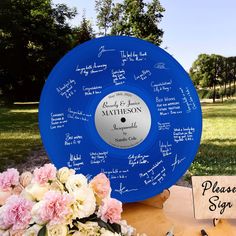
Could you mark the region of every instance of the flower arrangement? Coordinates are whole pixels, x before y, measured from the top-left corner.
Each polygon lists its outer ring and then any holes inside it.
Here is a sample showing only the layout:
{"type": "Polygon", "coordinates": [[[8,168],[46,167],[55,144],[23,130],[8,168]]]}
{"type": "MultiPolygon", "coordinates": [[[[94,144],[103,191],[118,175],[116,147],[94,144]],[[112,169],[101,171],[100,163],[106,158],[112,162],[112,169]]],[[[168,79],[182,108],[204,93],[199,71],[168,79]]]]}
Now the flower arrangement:
{"type": "Polygon", "coordinates": [[[64,167],[58,170],[51,164],[47,164],[40,168],[36,168],[33,172],[25,172],[20,175],[16,169],[10,169],[0,174],[0,235],[3,236],[90,236],[110,236],[115,235],[130,236],[134,234],[134,229],[121,219],[122,207],[122,202],[110,197],[111,192],[110,181],[103,173],[97,174],[89,183],[85,176],[81,174],[75,174],[75,171],[64,167]]]}

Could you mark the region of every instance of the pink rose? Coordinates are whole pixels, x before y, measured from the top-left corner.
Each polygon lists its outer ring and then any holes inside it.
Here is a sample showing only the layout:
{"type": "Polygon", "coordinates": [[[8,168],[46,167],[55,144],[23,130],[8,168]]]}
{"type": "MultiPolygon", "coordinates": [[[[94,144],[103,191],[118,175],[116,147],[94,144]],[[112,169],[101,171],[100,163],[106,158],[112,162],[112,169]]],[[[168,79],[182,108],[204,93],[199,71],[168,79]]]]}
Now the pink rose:
{"type": "Polygon", "coordinates": [[[7,199],[5,206],[4,204],[3,209],[1,212],[1,217],[0,215],[1,220],[1,224],[3,224],[4,228],[7,228],[12,226],[12,230],[15,231],[19,230],[23,230],[27,228],[29,223],[30,223],[31,217],[31,212],[33,204],[33,203],[27,200],[20,196],[13,195],[7,199]]]}
{"type": "Polygon", "coordinates": [[[119,223],[119,222],[121,219],[121,214],[123,210],[122,209],[122,203],[119,201],[113,198],[105,198],[104,200],[103,198],[102,204],[99,209],[98,212],[98,216],[101,217],[102,220],[106,222],[109,221],[111,222],[109,223],[119,223]]]}
{"type": "Polygon", "coordinates": [[[40,168],[36,168],[34,171],[34,178],[36,182],[42,185],[46,183],[50,180],[52,180],[56,178],[56,171],[57,173],[56,167],[52,164],[45,164],[44,166],[40,168]]]}
{"type": "Polygon", "coordinates": [[[12,168],[2,173],[0,173],[0,189],[4,191],[10,191],[12,188],[13,187],[19,184],[19,173],[16,169],[12,168]]]}
{"type": "Polygon", "coordinates": [[[21,193],[24,189],[22,185],[20,184],[16,186],[15,186],[12,191],[12,194],[15,195],[20,195],[21,193]]]}
{"type": "Polygon", "coordinates": [[[110,193],[110,182],[109,180],[104,173],[100,173],[91,180],[90,185],[92,188],[95,194],[101,199],[106,198],[110,193]]]}
{"type": "Polygon", "coordinates": [[[73,199],[68,193],[63,193],[56,191],[50,191],[45,194],[43,200],[40,202],[42,203],[39,214],[43,222],[50,222],[51,225],[59,224],[63,222],[65,222],[65,220],[69,215],[73,213],[71,207],[70,207],[72,203],[73,199]]]}
{"type": "Polygon", "coordinates": [[[20,183],[24,188],[30,184],[32,179],[32,175],[31,172],[25,172],[21,174],[20,179],[20,183]]]}

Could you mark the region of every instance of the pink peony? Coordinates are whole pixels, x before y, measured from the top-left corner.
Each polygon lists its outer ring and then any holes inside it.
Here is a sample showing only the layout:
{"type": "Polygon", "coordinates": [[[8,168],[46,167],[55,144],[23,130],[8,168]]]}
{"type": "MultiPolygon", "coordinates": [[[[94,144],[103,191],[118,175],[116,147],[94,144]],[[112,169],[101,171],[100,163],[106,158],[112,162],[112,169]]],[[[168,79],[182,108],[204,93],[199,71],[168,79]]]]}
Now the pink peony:
{"type": "Polygon", "coordinates": [[[45,164],[44,166],[40,168],[36,168],[34,171],[34,178],[36,182],[42,185],[46,183],[50,180],[52,180],[56,178],[56,174],[57,172],[56,167],[52,164],[45,164]]]}
{"type": "Polygon", "coordinates": [[[123,210],[122,209],[122,203],[119,201],[113,198],[105,198],[104,200],[103,198],[102,204],[99,209],[98,214],[99,218],[100,216],[102,220],[106,222],[109,220],[111,224],[112,223],[119,223],[119,222],[121,219],[121,214],[123,210]]]}
{"type": "Polygon", "coordinates": [[[31,219],[31,212],[33,204],[33,203],[27,200],[20,196],[12,195],[13,196],[9,197],[4,206],[4,210],[1,213],[1,223],[6,227],[12,226],[12,230],[14,231],[26,229],[31,219]]]}
{"type": "Polygon", "coordinates": [[[65,222],[66,218],[71,214],[72,214],[72,210],[70,206],[72,202],[73,199],[69,194],[56,191],[50,191],[45,194],[43,199],[42,202],[42,206],[40,210],[40,216],[43,222],[50,222],[51,225],[59,224],[65,222]]]}
{"type": "Polygon", "coordinates": [[[4,191],[10,191],[14,186],[19,184],[19,173],[16,169],[12,168],[2,173],[0,173],[0,189],[4,191]]]}
{"type": "Polygon", "coordinates": [[[108,196],[110,192],[110,182],[109,180],[104,173],[100,173],[91,180],[90,184],[96,195],[101,199],[102,199],[108,196]]]}

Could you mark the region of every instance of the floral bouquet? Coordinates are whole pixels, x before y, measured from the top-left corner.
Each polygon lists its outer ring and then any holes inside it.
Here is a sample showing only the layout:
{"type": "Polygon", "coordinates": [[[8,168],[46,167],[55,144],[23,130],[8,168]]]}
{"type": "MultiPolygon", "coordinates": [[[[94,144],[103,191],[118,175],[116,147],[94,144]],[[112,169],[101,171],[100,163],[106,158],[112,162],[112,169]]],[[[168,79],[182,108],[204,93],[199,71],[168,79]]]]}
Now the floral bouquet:
{"type": "Polygon", "coordinates": [[[29,172],[25,172],[20,175],[16,169],[10,169],[0,174],[0,236],[47,236],[108,236],[117,235],[129,236],[134,234],[134,228],[127,225],[126,221],[121,220],[122,206],[122,202],[110,197],[111,189],[109,179],[102,173],[93,178],[89,183],[86,177],[81,174],[75,174],[75,171],[65,167],[58,170],[51,164],[47,164],[42,167],[35,169],[33,173],[29,172]]]}

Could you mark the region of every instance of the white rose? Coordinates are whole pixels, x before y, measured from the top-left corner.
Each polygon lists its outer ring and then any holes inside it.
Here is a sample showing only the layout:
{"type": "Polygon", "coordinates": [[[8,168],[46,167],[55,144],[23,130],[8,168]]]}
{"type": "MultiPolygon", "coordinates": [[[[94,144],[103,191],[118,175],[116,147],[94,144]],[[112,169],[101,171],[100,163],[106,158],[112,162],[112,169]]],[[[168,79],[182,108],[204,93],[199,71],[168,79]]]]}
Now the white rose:
{"type": "Polygon", "coordinates": [[[40,215],[40,214],[42,207],[43,201],[36,203],[33,207],[31,211],[32,219],[33,221],[39,225],[43,225],[47,223],[46,221],[43,221],[40,215]]]}
{"type": "Polygon", "coordinates": [[[97,235],[96,236],[100,235],[99,230],[100,232],[100,227],[99,227],[97,222],[86,222],[85,224],[78,222],[78,225],[79,231],[74,232],[73,236],[89,236],[89,235],[93,236],[97,235]]]}
{"type": "Polygon", "coordinates": [[[104,229],[106,228],[101,228],[101,232],[100,230],[101,234],[101,236],[120,236],[120,234],[111,232],[111,231],[104,229]]]}
{"type": "Polygon", "coordinates": [[[26,230],[23,234],[22,236],[37,236],[38,234],[38,233],[42,227],[42,225],[34,224],[36,225],[34,225],[26,230]]]}
{"type": "Polygon", "coordinates": [[[49,191],[49,186],[48,184],[44,185],[43,186],[36,183],[33,183],[29,185],[22,191],[21,195],[27,199],[33,201],[40,201],[43,197],[45,193],[49,191]]]}
{"type": "Polygon", "coordinates": [[[80,189],[81,188],[87,186],[87,179],[84,175],[80,174],[75,174],[77,175],[73,175],[69,176],[69,177],[65,184],[66,187],[69,192],[69,193],[73,193],[80,189]]]}
{"type": "Polygon", "coordinates": [[[57,173],[57,177],[61,183],[66,183],[68,179],[71,175],[75,175],[75,170],[67,168],[68,167],[64,167],[60,169],[59,169],[57,173]]]}
{"type": "Polygon", "coordinates": [[[75,201],[72,207],[73,209],[73,218],[82,218],[87,217],[91,215],[95,212],[96,206],[96,199],[94,195],[94,193],[92,189],[88,187],[83,187],[74,192],[74,195],[75,201]]]}
{"type": "Polygon", "coordinates": [[[50,185],[50,190],[64,192],[64,187],[62,183],[58,180],[54,180],[50,185]]]}
{"type": "Polygon", "coordinates": [[[121,222],[120,220],[121,230],[122,234],[126,236],[130,236],[134,235],[136,230],[134,228],[127,224],[126,220],[122,220],[121,222]]]}
{"type": "Polygon", "coordinates": [[[0,230],[0,235],[3,236],[10,236],[10,234],[9,230],[5,231],[4,230],[0,230]]]}
{"type": "Polygon", "coordinates": [[[59,225],[55,225],[47,226],[47,234],[45,235],[50,236],[67,236],[68,234],[68,229],[66,225],[61,225],[61,224],[59,225]]]}

